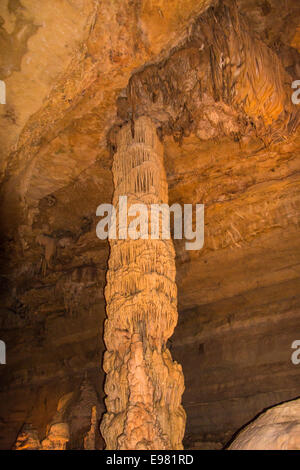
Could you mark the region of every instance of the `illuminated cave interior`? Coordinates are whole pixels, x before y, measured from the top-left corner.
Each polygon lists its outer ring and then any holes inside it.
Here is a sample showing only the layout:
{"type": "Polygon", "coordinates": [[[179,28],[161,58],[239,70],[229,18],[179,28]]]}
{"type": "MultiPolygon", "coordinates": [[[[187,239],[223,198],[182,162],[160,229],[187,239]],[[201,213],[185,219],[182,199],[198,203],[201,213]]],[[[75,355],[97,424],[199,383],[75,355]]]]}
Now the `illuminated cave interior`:
{"type": "Polygon", "coordinates": [[[293,0],[56,0],[2,0],[0,7],[0,76],[2,99],[0,106],[1,307],[0,338],[3,351],[0,369],[0,449],[30,450],[265,449],[300,449],[300,326],[299,231],[300,3],[293,0]],[[204,243],[202,249],[186,249],[186,239],[138,239],[102,240],[97,237],[97,208],[102,204],[119,205],[119,196],[126,196],[130,204],[204,204],[204,243]]]}

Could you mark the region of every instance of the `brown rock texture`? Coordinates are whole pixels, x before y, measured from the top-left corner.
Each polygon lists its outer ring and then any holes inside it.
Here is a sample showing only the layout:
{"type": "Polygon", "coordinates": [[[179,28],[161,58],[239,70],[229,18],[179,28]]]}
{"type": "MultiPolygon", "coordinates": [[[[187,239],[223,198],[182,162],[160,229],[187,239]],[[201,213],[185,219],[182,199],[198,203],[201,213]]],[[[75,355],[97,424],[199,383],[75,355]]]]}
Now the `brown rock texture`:
{"type": "Polygon", "coordinates": [[[272,408],[265,412],[243,430],[242,430],[229,447],[229,450],[300,450],[300,399],[288,402],[272,408]]]}
{"type": "Polygon", "coordinates": [[[60,423],[56,423],[51,425],[47,436],[42,442],[42,450],[65,450],[70,437],[69,432],[69,427],[67,423],[62,422],[60,423]]]}
{"type": "Polygon", "coordinates": [[[28,424],[24,424],[23,428],[22,429],[18,435],[17,440],[14,447],[14,450],[41,450],[41,445],[39,440],[37,431],[32,425],[28,424]]]}
{"type": "MultiPolygon", "coordinates": [[[[175,256],[172,240],[162,240],[161,230],[157,240],[140,238],[136,240],[128,238],[110,241],[111,247],[105,292],[107,307],[107,317],[104,330],[104,339],[107,350],[104,357],[104,369],[107,374],[105,385],[107,412],[100,427],[108,449],[181,449],[185,425],[185,413],[181,405],[181,398],[184,388],[183,376],[181,366],[173,362],[166,344],[172,334],[177,321],[177,298],[175,256]]],[[[150,204],[168,203],[168,189],[163,161],[163,147],[159,140],[154,123],[148,117],[141,117],[132,124],[125,125],[120,129],[116,138],[116,152],[114,156],[113,171],[115,191],[114,189],[113,207],[120,207],[119,196],[128,196],[128,210],[132,204],[143,203],[150,213],[150,204]]],[[[117,228],[122,230],[129,225],[118,218],[117,228]]]]}
{"type": "Polygon", "coordinates": [[[67,393],[59,398],[56,411],[47,425],[45,438],[40,441],[38,431],[30,424],[25,424],[18,435],[16,442],[13,448],[16,450],[67,450],[81,449],[88,450],[99,450],[103,448],[103,443],[98,430],[99,420],[102,410],[100,405],[94,388],[86,378],[82,383],[78,391],[67,393]]]}
{"type": "MultiPolygon", "coordinates": [[[[127,90],[129,115],[147,114],[161,123],[163,133],[172,134],[179,140],[195,131],[201,140],[208,140],[220,134],[239,136],[249,132],[251,126],[266,143],[281,141],[286,133],[293,133],[299,121],[299,111],[292,105],[290,88],[287,84],[289,77],[276,53],[272,50],[251,31],[249,24],[230,1],[221,2],[214,8],[210,8],[196,19],[190,28],[188,36],[182,45],[171,52],[168,58],[156,64],[148,66],[131,77],[127,90]]],[[[121,99],[123,107],[118,111],[124,115],[124,104],[121,99]]]]}
{"type": "Polygon", "coordinates": [[[96,450],[97,446],[96,446],[98,426],[97,411],[97,407],[93,405],[92,410],[90,424],[90,428],[88,432],[84,438],[84,449],[87,450],[96,450]]]}

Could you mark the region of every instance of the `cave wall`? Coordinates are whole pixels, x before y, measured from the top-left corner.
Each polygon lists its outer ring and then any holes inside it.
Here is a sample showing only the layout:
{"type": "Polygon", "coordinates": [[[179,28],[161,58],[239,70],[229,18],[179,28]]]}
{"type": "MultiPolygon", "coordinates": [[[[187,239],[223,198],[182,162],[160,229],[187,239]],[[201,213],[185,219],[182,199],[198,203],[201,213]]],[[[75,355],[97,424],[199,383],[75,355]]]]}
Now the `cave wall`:
{"type": "MultiPolygon", "coordinates": [[[[81,386],[86,375],[97,396],[98,424],[103,411],[103,325],[105,317],[104,287],[109,253],[108,244],[96,238],[96,208],[101,203],[112,201],[112,160],[106,136],[113,123],[119,125],[128,111],[125,88],[131,76],[147,78],[148,70],[168,61],[174,52],[174,44],[181,47],[190,33],[193,20],[211,2],[179,1],[171,9],[168,1],[151,2],[122,2],[103,2],[100,11],[86,2],[85,20],[77,24],[76,37],[83,47],[74,42],[74,22],[82,2],[73,2],[73,10],[61,2],[61,10],[43,8],[40,14],[34,8],[35,2],[21,2],[24,8],[8,11],[9,2],[3,3],[4,39],[18,31],[19,24],[30,25],[21,50],[24,58],[16,57],[11,69],[6,65],[6,80],[13,82],[1,128],[1,139],[7,143],[3,146],[1,204],[2,247],[1,252],[1,339],[7,343],[7,365],[0,367],[0,448],[11,449],[24,423],[32,423],[41,442],[46,437],[60,399],[81,386]],[[58,18],[64,17],[65,47],[58,51],[47,37],[53,37],[58,18]],[[46,34],[47,50],[41,50],[42,34],[46,34]],[[48,79],[42,74],[52,59],[48,79]],[[29,84],[33,70],[36,74],[30,93],[29,84]]],[[[187,126],[182,113],[178,129],[164,135],[165,161],[170,203],[205,203],[205,246],[199,253],[186,252],[181,241],[175,241],[179,322],[174,336],[168,345],[174,358],[183,365],[186,387],[182,402],[187,413],[186,448],[221,448],[238,429],[266,407],[300,396],[299,367],[291,363],[291,344],[299,335],[299,132],[297,128],[277,142],[267,142],[252,129],[237,126],[237,112],[224,106],[217,109],[211,101],[206,105],[205,126],[187,126]]],[[[241,12],[248,20],[253,32],[271,49],[287,72],[286,90],[299,71],[299,7],[292,1],[285,2],[282,15],[277,15],[282,3],[274,0],[265,2],[237,2],[241,12]]],[[[79,445],[74,435],[73,446],[79,445]]]]}

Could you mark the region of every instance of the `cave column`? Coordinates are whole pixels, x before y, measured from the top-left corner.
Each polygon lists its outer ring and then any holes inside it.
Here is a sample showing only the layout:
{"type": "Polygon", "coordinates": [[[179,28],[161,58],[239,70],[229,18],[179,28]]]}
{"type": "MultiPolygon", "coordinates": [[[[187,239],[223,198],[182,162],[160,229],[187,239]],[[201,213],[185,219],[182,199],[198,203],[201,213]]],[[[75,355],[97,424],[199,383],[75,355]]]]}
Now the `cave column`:
{"type": "MultiPolygon", "coordinates": [[[[161,240],[161,230],[158,239],[134,239],[129,238],[110,240],[111,248],[105,293],[107,308],[104,336],[106,350],[104,358],[106,405],[107,411],[101,423],[101,431],[106,443],[106,449],[111,450],[181,449],[185,425],[185,413],[181,404],[184,382],[181,366],[173,361],[166,344],[173,332],[177,321],[177,299],[175,253],[172,240],[161,240]]],[[[119,196],[127,196],[128,210],[132,204],[145,204],[150,215],[150,204],[168,203],[168,189],[163,159],[163,146],[157,136],[156,127],[149,117],[140,117],[134,122],[134,126],[126,123],[119,131],[116,140],[116,151],[113,164],[114,190],[113,206],[119,210],[119,196]]],[[[130,218],[125,222],[117,218],[117,229],[123,230],[130,222],[130,218]]]]}

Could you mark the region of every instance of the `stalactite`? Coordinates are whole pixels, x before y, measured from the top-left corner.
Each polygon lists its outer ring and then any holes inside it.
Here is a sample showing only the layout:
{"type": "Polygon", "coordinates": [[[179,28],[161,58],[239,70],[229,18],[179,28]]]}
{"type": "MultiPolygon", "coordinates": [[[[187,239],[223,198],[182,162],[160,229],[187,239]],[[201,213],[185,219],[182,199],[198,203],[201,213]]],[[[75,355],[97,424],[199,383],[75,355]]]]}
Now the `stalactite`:
{"type": "MultiPolygon", "coordinates": [[[[211,106],[215,106],[215,112],[222,108],[235,114],[234,123],[216,129],[213,135],[207,134],[206,139],[218,134],[231,135],[241,133],[255,132],[265,143],[280,142],[295,131],[300,119],[300,112],[293,104],[291,98],[291,84],[293,77],[289,76],[277,54],[253,33],[246,17],[239,13],[235,2],[225,0],[208,9],[193,21],[186,40],[180,48],[175,48],[168,58],[159,63],[149,65],[132,75],[127,88],[128,116],[147,115],[160,122],[162,135],[171,133],[178,142],[185,136],[197,131],[199,125],[211,106]]],[[[217,123],[211,122],[213,128],[217,123]]],[[[206,133],[201,133],[203,139],[206,133]]]]}
{"type": "MultiPolygon", "coordinates": [[[[173,361],[165,344],[172,334],[177,322],[177,291],[175,281],[175,251],[171,240],[131,239],[111,240],[111,252],[105,293],[107,304],[107,317],[104,338],[107,350],[104,357],[104,369],[107,374],[105,386],[107,411],[101,423],[101,430],[108,449],[182,449],[182,441],[185,425],[185,413],[181,405],[181,398],[184,388],[183,376],[181,366],[173,361]]],[[[168,203],[168,189],[163,162],[163,147],[156,134],[156,127],[149,118],[141,117],[135,123],[133,137],[131,125],[123,125],[117,137],[117,151],[114,157],[113,170],[115,188],[113,204],[117,208],[120,196],[128,196],[128,209],[132,203],[155,204],[168,203]]]]}

